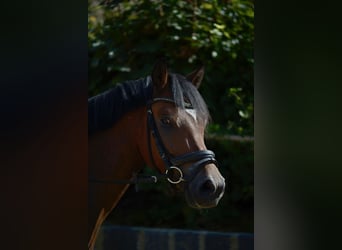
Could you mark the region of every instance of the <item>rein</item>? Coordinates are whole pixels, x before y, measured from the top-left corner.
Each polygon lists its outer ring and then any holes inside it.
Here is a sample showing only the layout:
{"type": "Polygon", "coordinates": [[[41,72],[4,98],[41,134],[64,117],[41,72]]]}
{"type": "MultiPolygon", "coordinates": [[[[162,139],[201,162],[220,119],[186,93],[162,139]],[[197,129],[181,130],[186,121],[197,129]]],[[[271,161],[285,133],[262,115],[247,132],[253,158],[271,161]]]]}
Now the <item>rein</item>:
{"type": "Polygon", "coordinates": [[[131,179],[117,179],[109,180],[89,179],[88,182],[107,184],[127,184],[150,183],[156,183],[158,178],[166,178],[166,180],[172,184],[177,184],[181,182],[190,182],[200,170],[200,168],[211,162],[217,166],[217,162],[215,158],[215,154],[209,150],[201,150],[188,153],[173,157],[168,151],[164,145],[155,121],[152,109],[152,105],[157,102],[167,102],[176,104],[174,100],[167,98],[155,98],[147,103],[147,140],[149,152],[149,156],[154,168],[157,169],[152,152],[151,135],[154,139],[157,150],[164,163],[166,170],[164,174],[158,174],[153,176],[134,173],[131,179]],[[187,172],[185,175],[181,166],[187,163],[193,163],[193,164],[187,168],[187,172]],[[173,176],[176,175],[176,178],[173,176]]]}

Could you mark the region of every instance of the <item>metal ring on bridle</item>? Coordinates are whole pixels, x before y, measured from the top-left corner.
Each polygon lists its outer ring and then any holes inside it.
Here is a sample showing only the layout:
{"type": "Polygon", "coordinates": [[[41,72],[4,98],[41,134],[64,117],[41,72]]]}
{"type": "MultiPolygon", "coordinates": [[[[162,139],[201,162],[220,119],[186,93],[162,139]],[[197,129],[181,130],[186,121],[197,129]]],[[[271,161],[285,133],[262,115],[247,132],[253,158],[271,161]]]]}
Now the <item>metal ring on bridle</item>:
{"type": "Polygon", "coordinates": [[[180,177],[179,178],[177,181],[174,181],[168,177],[167,178],[168,181],[173,184],[177,184],[181,182],[182,181],[184,181],[183,176],[183,172],[179,168],[175,166],[171,166],[170,168],[166,170],[165,174],[166,174],[167,177],[169,172],[169,171],[173,169],[178,171],[180,177]]]}

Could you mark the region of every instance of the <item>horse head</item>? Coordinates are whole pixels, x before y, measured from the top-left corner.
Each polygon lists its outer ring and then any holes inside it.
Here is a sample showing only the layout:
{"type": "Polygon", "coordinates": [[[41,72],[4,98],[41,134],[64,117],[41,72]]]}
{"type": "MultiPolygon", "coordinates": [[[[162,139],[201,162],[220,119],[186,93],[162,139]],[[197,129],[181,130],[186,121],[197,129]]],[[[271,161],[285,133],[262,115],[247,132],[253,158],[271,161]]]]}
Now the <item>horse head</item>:
{"type": "Polygon", "coordinates": [[[187,202],[191,207],[198,208],[208,208],[216,206],[224,194],[225,186],[225,180],[218,170],[218,165],[213,152],[207,149],[204,140],[205,129],[210,119],[209,113],[205,103],[198,91],[204,75],[204,68],[202,67],[185,76],[168,72],[168,69],[164,61],[159,61],[155,65],[151,75],[151,81],[153,85],[153,97],[147,106],[147,149],[143,150],[143,157],[146,163],[155,167],[160,172],[165,174],[168,180],[176,190],[184,191],[187,202]]]}

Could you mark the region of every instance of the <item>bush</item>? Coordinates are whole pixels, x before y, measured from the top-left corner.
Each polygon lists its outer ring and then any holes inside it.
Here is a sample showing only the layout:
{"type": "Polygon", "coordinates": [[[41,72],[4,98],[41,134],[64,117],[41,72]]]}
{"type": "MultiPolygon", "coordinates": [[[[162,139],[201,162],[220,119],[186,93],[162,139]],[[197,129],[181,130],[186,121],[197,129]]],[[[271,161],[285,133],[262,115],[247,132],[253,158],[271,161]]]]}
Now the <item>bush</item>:
{"type": "Polygon", "coordinates": [[[176,0],[166,1],[156,0],[152,1],[136,0],[118,2],[110,1],[112,7],[91,4],[88,21],[89,31],[89,96],[97,94],[122,81],[136,79],[150,74],[156,58],[162,55],[169,58],[169,64],[173,67],[174,71],[185,74],[191,72],[198,64],[204,64],[206,68],[204,83],[200,90],[209,107],[214,122],[209,128],[210,132],[246,135],[253,135],[253,63],[253,28],[253,1],[180,1],[176,0]]]}

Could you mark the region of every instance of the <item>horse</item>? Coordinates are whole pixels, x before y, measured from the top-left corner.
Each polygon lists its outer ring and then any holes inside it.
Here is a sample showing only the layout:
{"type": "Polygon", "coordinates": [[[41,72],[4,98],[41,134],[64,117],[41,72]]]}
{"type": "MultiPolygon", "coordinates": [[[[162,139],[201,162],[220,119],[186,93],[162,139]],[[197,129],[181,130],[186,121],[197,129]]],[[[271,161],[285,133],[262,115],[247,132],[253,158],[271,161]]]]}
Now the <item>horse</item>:
{"type": "MultiPolygon", "coordinates": [[[[175,190],[184,192],[186,200],[189,206],[198,209],[215,207],[224,194],[225,186],[225,180],[218,170],[218,165],[213,152],[207,149],[204,140],[205,129],[210,119],[209,111],[198,90],[204,75],[204,66],[200,67],[186,76],[170,72],[164,60],[160,60],[155,63],[151,75],[137,80],[123,82],[104,92],[88,99],[88,174],[89,178],[88,193],[88,249],[93,249],[101,225],[131,184],[139,181],[139,173],[145,165],[156,170],[160,177],[166,179],[175,190]]],[[[157,176],[152,176],[147,180],[156,182],[157,176]]]]}

